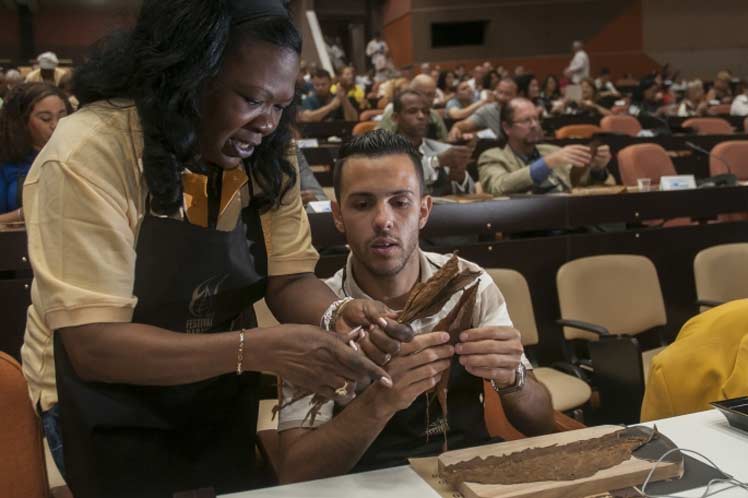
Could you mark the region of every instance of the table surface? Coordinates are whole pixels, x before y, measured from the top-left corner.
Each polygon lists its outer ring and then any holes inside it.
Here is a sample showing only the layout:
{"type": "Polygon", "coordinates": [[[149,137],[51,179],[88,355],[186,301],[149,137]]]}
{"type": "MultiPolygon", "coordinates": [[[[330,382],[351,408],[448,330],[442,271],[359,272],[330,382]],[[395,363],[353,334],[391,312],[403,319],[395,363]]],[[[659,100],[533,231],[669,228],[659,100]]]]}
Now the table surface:
{"type": "MultiPolygon", "coordinates": [[[[225,495],[220,498],[290,497],[294,496],[336,498],[334,497],[380,498],[384,496],[409,498],[424,497],[440,497],[408,465],[382,470],[308,482],[225,495]]],[[[724,471],[743,481],[748,481],[748,434],[730,427],[724,417],[716,410],[709,411],[656,421],[658,429],[681,447],[697,451],[707,456],[724,471]]],[[[748,496],[745,490],[732,489],[718,494],[720,498],[741,497],[748,496]]],[[[692,490],[678,494],[687,497],[699,497],[702,491],[692,490]]]]}

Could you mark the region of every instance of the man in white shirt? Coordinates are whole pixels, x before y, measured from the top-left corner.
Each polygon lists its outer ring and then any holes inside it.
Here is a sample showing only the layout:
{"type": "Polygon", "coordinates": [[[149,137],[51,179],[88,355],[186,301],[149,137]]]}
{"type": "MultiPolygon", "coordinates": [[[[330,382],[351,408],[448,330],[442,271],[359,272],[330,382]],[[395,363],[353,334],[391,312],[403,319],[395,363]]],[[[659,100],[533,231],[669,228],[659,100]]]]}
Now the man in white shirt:
{"type": "Polygon", "coordinates": [[[575,41],[573,44],[573,49],[574,55],[568,67],[564,70],[564,74],[575,84],[580,84],[582,80],[590,76],[590,62],[588,54],[584,51],[582,41],[575,41]]]}
{"type": "Polygon", "coordinates": [[[379,32],[375,32],[373,39],[368,42],[366,49],[366,55],[370,57],[371,63],[374,68],[376,73],[383,71],[387,65],[387,57],[389,50],[387,43],[382,39],[379,32]]]}
{"type": "Polygon", "coordinates": [[[731,105],[730,114],[740,116],[748,116],[748,83],[744,83],[743,92],[735,97],[731,105]]]}
{"type": "MultiPolygon", "coordinates": [[[[553,414],[549,393],[535,378],[522,349],[519,332],[513,329],[503,297],[489,275],[475,264],[460,259],[459,268],[479,272],[477,300],[473,312],[472,328],[461,333],[454,346],[449,343],[449,335],[432,329],[455,306],[460,294],[454,296],[434,316],[411,323],[416,338],[381,358],[380,348],[361,341],[362,349],[392,374],[394,386],[389,390],[373,384],[362,391],[345,407],[326,402],[313,422],[304,418],[310,407],[310,396],[281,409],[279,419],[281,464],[279,479],[284,483],[332,476],[351,472],[407,464],[407,458],[440,453],[445,432],[450,450],[490,442],[484,420],[483,393],[485,380],[498,390],[507,419],[523,433],[536,435],[553,431],[553,414]],[[427,395],[449,366],[450,372],[448,391],[448,418],[443,415],[439,404],[427,395]]],[[[346,236],[351,252],[345,267],[325,282],[341,296],[371,296],[382,300],[393,309],[402,309],[413,284],[425,281],[446,262],[449,257],[419,250],[419,231],[426,225],[431,209],[431,197],[425,195],[418,154],[406,139],[381,129],[355,138],[342,148],[334,177],[337,202],[332,203],[336,227],[346,236]]],[[[285,385],[284,400],[292,393],[285,385]]]]}

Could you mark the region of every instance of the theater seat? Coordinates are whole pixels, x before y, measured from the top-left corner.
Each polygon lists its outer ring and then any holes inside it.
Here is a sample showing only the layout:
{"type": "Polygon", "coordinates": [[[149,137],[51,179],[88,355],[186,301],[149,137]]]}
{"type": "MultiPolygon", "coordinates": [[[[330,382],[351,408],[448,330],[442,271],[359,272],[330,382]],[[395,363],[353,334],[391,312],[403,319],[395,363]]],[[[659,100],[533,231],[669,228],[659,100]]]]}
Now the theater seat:
{"type": "Polygon", "coordinates": [[[711,176],[728,173],[728,164],[731,173],[737,176],[738,180],[743,181],[748,181],[748,141],[738,140],[732,140],[719,143],[712,148],[709,169],[711,176]]]}
{"type": "Polygon", "coordinates": [[[716,135],[733,134],[734,130],[728,121],[721,118],[716,118],[698,117],[685,120],[682,124],[683,128],[693,128],[700,135],[716,135]]]}
{"type": "Polygon", "coordinates": [[[652,261],[642,255],[612,254],[577,259],[561,266],[557,273],[557,288],[565,343],[565,352],[571,362],[591,368],[593,372],[593,383],[600,393],[601,407],[604,413],[616,422],[631,423],[638,421],[639,409],[644,390],[645,372],[656,351],[652,351],[665,345],[664,330],[667,320],[664,302],[657,272],[652,261]],[[641,337],[657,344],[644,349],[640,344],[641,337]]]}
{"type": "Polygon", "coordinates": [[[17,361],[5,353],[0,352],[0,446],[3,456],[0,460],[0,488],[3,498],[48,498],[49,492],[45,462],[41,427],[39,419],[33,407],[28,394],[27,385],[17,361]]]}
{"type": "Polygon", "coordinates": [[[637,136],[641,130],[641,125],[636,118],[628,115],[612,115],[603,117],[600,123],[600,128],[606,132],[622,134],[632,136],[637,136]]]}
{"type": "Polygon", "coordinates": [[[578,124],[574,125],[567,125],[560,128],[555,131],[555,139],[580,138],[589,138],[598,133],[602,132],[601,128],[595,125],[587,124],[578,124]]]}
{"type": "Polygon", "coordinates": [[[697,300],[702,306],[702,310],[734,300],[748,298],[748,243],[732,243],[713,246],[699,252],[694,259],[694,272],[697,300]]]}
{"type": "Polygon", "coordinates": [[[357,136],[362,135],[366,133],[375,129],[378,123],[374,121],[363,121],[365,122],[360,122],[356,124],[353,128],[352,133],[353,136],[357,136]]]}
{"type": "MultiPolygon", "coordinates": [[[[522,342],[527,350],[538,344],[539,338],[529,288],[525,279],[519,272],[509,269],[498,269],[492,268],[486,270],[493,279],[505,298],[512,322],[522,335],[522,342]]],[[[536,366],[533,371],[538,380],[548,389],[551,395],[554,410],[563,411],[573,410],[582,406],[589,401],[591,394],[591,388],[585,381],[577,377],[553,368],[536,366]]]]}
{"type": "Polygon", "coordinates": [[[711,115],[729,115],[731,108],[731,104],[719,104],[718,105],[710,106],[706,111],[711,115]]]}
{"type": "Polygon", "coordinates": [[[362,112],[359,117],[359,121],[361,122],[370,121],[376,116],[383,114],[383,109],[369,109],[362,112]]]}
{"type": "Polygon", "coordinates": [[[658,144],[650,143],[639,144],[631,145],[620,150],[618,156],[619,172],[621,176],[622,183],[627,186],[637,186],[637,178],[649,178],[653,186],[659,185],[661,176],[675,175],[677,174],[672,161],[663,147],[658,144]]]}

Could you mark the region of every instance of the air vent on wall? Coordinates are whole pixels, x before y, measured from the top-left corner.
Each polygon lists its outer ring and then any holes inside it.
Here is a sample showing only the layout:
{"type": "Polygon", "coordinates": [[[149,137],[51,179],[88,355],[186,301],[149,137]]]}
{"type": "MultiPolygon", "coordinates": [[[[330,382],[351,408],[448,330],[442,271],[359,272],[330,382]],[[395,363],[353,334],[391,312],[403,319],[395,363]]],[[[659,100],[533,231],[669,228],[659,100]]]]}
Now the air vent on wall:
{"type": "Polygon", "coordinates": [[[487,20],[480,20],[476,21],[472,21],[437,23],[431,23],[431,48],[437,48],[463,46],[483,45],[485,36],[485,31],[489,21],[487,20]]]}

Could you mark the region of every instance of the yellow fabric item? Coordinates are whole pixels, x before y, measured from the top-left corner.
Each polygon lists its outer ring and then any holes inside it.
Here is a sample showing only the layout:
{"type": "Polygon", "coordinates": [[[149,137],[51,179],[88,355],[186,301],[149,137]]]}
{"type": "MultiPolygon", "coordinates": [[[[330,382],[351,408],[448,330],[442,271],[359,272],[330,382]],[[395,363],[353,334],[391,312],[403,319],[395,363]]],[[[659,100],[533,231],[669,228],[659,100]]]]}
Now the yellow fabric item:
{"type": "Polygon", "coordinates": [[[748,299],[730,302],[694,317],[683,326],[675,342],[653,359],[641,411],[641,420],[646,421],[702,411],[710,408],[709,402],[744,396],[748,395],[748,299]]]}

